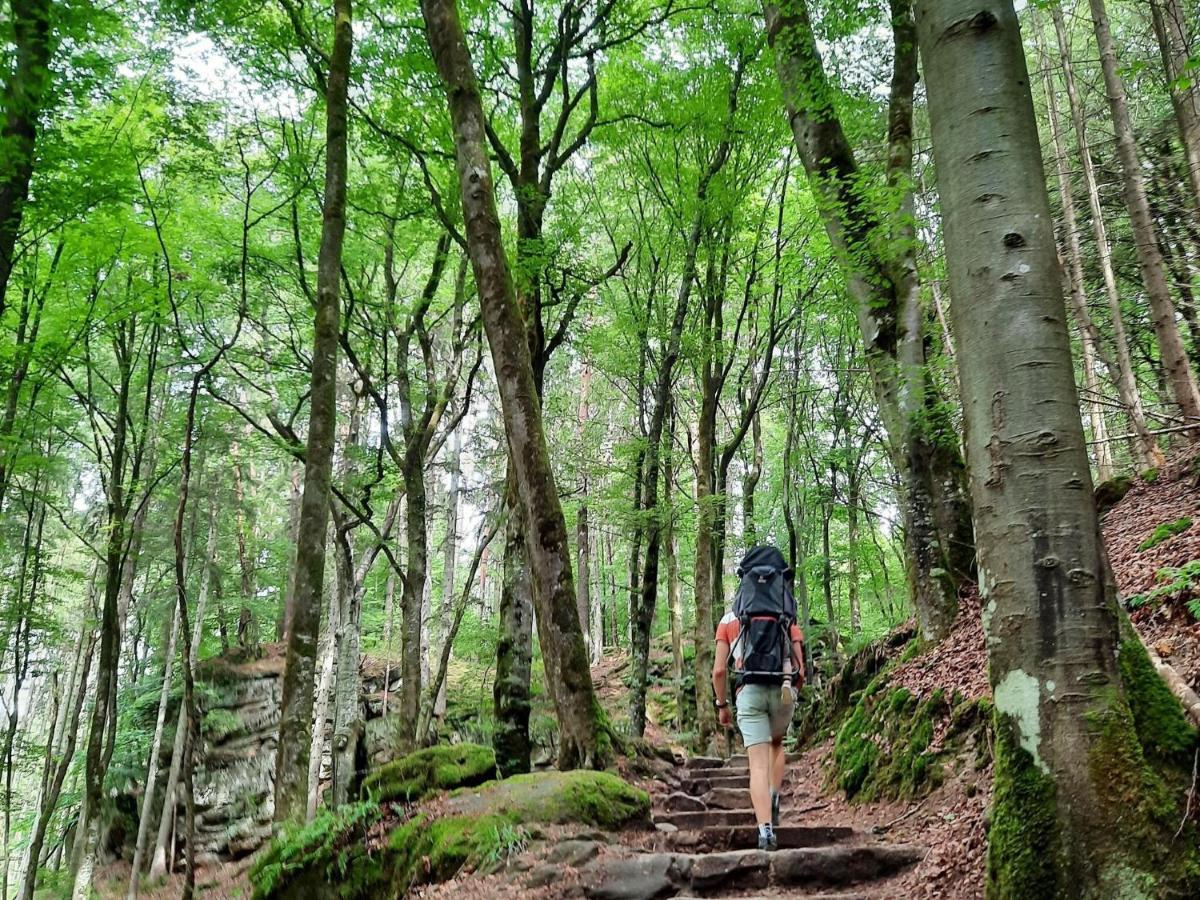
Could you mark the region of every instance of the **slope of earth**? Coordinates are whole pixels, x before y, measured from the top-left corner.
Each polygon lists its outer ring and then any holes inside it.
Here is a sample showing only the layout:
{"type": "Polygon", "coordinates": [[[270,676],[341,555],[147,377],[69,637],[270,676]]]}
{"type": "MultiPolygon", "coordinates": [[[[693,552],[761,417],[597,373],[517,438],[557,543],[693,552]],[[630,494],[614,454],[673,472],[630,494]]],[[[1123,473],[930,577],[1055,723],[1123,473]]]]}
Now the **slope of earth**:
{"type": "Polygon", "coordinates": [[[1132,480],[1127,494],[1102,517],[1102,530],[1119,591],[1131,610],[1131,619],[1145,643],[1170,665],[1194,691],[1200,691],[1200,623],[1187,604],[1200,602],[1200,453],[1193,449],[1174,455],[1163,468],[1132,480]]]}

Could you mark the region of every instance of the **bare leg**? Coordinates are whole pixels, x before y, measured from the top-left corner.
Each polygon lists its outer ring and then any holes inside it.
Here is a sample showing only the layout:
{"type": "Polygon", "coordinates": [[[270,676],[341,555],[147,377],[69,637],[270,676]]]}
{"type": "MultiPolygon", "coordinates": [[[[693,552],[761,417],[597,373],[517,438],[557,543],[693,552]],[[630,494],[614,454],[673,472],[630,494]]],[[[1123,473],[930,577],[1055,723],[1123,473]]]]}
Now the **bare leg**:
{"type": "Polygon", "coordinates": [[[750,774],[750,791],[752,804],[759,824],[770,824],[771,817],[772,743],[761,743],[748,746],[747,751],[750,774]]]}
{"type": "Polygon", "coordinates": [[[771,745],[772,755],[772,785],[777,794],[781,792],[786,769],[786,755],[784,749],[782,737],[777,740],[773,740],[771,745]]]}

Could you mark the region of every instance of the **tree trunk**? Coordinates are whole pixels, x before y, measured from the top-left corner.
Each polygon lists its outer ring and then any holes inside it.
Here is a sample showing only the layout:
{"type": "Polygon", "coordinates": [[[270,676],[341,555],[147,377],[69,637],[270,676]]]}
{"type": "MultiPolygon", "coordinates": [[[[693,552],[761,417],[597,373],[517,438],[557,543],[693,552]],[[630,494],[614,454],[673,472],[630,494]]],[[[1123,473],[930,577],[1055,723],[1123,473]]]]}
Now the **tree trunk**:
{"type": "Polygon", "coordinates": [[[329,513],[336,412],[337,354],[340,325],[339,288],[346,205],[348,108],[347,95],[352,47],[351,0],[335,0],[333,46],[329,58],[329,76],[325,92],[326,114],[326,159],[322,235],[318,263],[309,425],[305,459],[305,480],[298,533],[291,615],[287,616],[286,652],[276,764],[274,817],[277,824],[302,821],[307,806],[307,777],[311,737],[314,675],[325,562],[325,542],[329,513]]]}
{"type": "Polygon", "coordinates": [[[805,0],[789,0],[783,4],[764,3],[768,40],[776,52],[776,69],[791,118],[795,140],[855,303],[873,387],[892,460],[904,486],[903,510],[910,562],[910,591],[923,635],[938,640],[947,633],[957,610],[955,582],[971,578],[974,556],[964,469],[954,429],[927,375],[915,258],[916,243],[911,181],[912,97],[918,68],[908,0],[892,2],[892,21],[896,47],[889,124],[888,182],[898,209],[884,212],[884,219],[896,221],[886,241],[878,234],[882,226],[832,103],[833,92],[828,84],[805,0]]]}
{"type": "Polygon", "coordinates": [[[851,628],[852,633],[856,636],[860,635],[862,630],[860,601],[859,570],[859,509],[862,501],[858,468],[861,461],[850,459],[847,483],[847,503],[846,510],[848,534],[847,538],[848,560],[847,586],[851,628]]]}
{"type": "Polygon", "coordinates": [[[401,685],[400,691],[401,740],[412,746],[419,737],[415,732],[420,709],[422,678],[422,650],[424,585],[428,561],[427,524],[427,502],[423,461],[420,457],[411,462],[406,456],[404,476],[406,499],[406,572],[402,584],[401,616],[402,634],[401,685]]]}
{"type": "Polygon", "coordinates": [[[15,52],[11,72],[5,83],[1,102],[4,118],[0,140],[3,144],[5,164],[0,172],[0,316],[6,309],[6,293],[16,257],[16,247],[33,172],[38,125],[52,78],[49,66],[51,57],[51,0],[12,0],[9,18],[15,52]]]}
{"type": "Polygon", "coordinates": [[[423,0],[422,7],[432,56],[446,86],[457,157],[461,197],[468,244],[502,406],[510,459],[526,531],[526,542],[548,689],[554,700],[560,729],[560,767],[603,766],[608,755],[607,727],[593,691],[587,655],[577,611],[566,524],[551,467],[530,348],[502,241],[487,151],[482,103],[454,0],[423,0]]]}
{"type": "Polygon", "coordinates": [[[1056,94],[1047,55],[1043,46],[1040,26],[1035,29],[1035,38],[1044,75],[1049,123],[1054,147],[1062,211],[1062,241],[1065,251],[1070,305],[1078,327],[1085,387],[1088,393],[1086,404],[1096,449],[1097,474],[1102,482],[1113,478],[1114,467],[1102,405],[1100,386],[1096,371],[1096,357],[1101,344],[1099,333],[1088,310],[1077,220],[1065,142],[1063,138],[1056,94]]]}
{"type": "Polygon", "coordinates": [[[1188,30],[1188,15],[1181,0],[1151,0],[1150,4],[1154,28],[1162,56],[1177,126],[1182,144],[1186,169],[1196,214],[1200,217],[1200,89],[1197,85],[1194,71],[1188,69],[1191,54],[1188,30]]]}
{"type": "Polygon", "coordinates": [[[1064,78],[1085,188],[1087,192],[1098,260],[1105,287],[1112,323],[1117,366],[1116,379],[1118,392],[1135,436],[1134,447],[1139,466],[1145,468],[1162,466],[1164,458],[1148,428],[1135,378],[1122,312],[1105,219],[1101,206],[1097,180],[1086,132],[1086,115],[1076,85],[1068,35],[1062,11],[1056,3],[1050,6],[1064,72],[1064,78]]]}
{"type": "Polygon", "coordinates": [[[683,729],[683,712],[686,706],[686,693],[684,687],[683,631],[684,627],[682,595],[679,574],[679,553],[675,514],[676,467],[674,447],[675,421],[675,402],[672,396],[670,423],[666,439],[664,463],[665,544],[667,575],[667,592],[670,617],[672,656],[672,672],[677,694],[676,701],[677,711],[676,726],[678,731],[683,729]]]}
{"type": "MultiPolygon", "coordinates": [[[[439,640],[441,645],[445,644],[450,631],[452,610],[456,586],[456,570],[458,547],[458,519],[461,488],[461,437],[457,428],[450,437],[450,453],[448,462],[449,480],[447,500],[446,531],[443,548],[443,564],[442,587],[439,615],[439,640]]],[[[439,719],[446,713],[446,693],[444,683],[436,698],[434,713],[439,719]]]]}
{"type": "MultiPolygon", "coordinates": [[[[1124,86],[1118,71],[1118,65],[1104,0],[1089,0],[1116,137],[1124,184],[1124,192],[1140,268],[1163,366],[1172,397],[1186,421],[1200,424],[1200,395],[1176,320],[1176,314],[1166,277],[1156,229],[1149,207],[1137,145],[1128,110],[1124,86]]],[[[1200,431],[1185,432],[1190,441],[1200,441],[1200,431]]]]}
{"type": "Polygon", "coordinates": [[[1139,647],[1135,654],[1120,634],[1121,612],[1100,535],[1073,375],[1059,267],[1020,29],[1011,0],[917,0],[916,6],[945,229],[946,252],[962,379],[990,679],[995,700],[996,768],[988,863],[988,897],[1068,897],[1158,896],[1169,892],[1154,855],[1166,851],[1179,816],[1162,810],[1143,793],[1152,778],[1133,722],[1147,699],[1161,704],[1166,688],[1153,676],[1133,696],[1121,675],[1127,664],[1149,664],[1139,647]]]}
{"type": "Polygon", "coordinates": [[[755,522],[755,492],[763,472],[763,451],[760,416],[757,412],[753,415],[752,432],[752,455],[743,480],[742,492],[743,544],[747,549],[758,544],[758,534],[755,522]]]}
{"type": "Polygon", "coordinates": [[[320,778],[330,718],[330,701],[339,654],[338,649],[341,627],[341,611],[347,605],[342,598],[342,592],[350,589],[348,575],[344,572],[350,565],[342,560],[341,548],[336,548],[335,553],[336,579],[336,594],[333,602],[328,605],[325,630],[319,651],[319,672],[315,689],[312,732],[308,762],[305,822],[312,822],[319,808],[320,792],[320,778]]]}
{"type": "Polygon", "coordinates": [[[523,529],[519,519],[522,511],[511,484],[512,474],[510,465],[510,486],[506,491],[505,547],[502,568],[496,674],[493,690],[494,716],[493,747],[501,777],[530,772],[532,747],[528,730],[531,703],[530,684],[532,665],[533,610],[532,594],[523,529]]]}
{"type": "MultiPolygon", "coordinates": [[[[591,576],[590,557],[590,542],[588,516],[588,502],[589,478],[585,467],[581,472],[580,483],[581,499],[576,519],[577,587],[577,605],[580,622],[587,631],[590,661],[595,662],[591,648],[593,644],[591,630],[591,611],[590,580],[591,576]]],[[[580,396],[577,421],[577,436],[581,461],[590,458],[585,450],[587,437],[586,429],[589,418],[589,408],[588,404],[591,375],[590,364],[585,359],[580,379],[580,396]]]]}
{"type": "Polygon", "coordinates": [[[173,615],[169,635],[164,654],[163,673],[155,730],[151,745],[144,791],[127,896],[130,900],[134,900],[138,897],[142,865],[148,836],[159,766],[159,762],[167,708],[169,703],[179,626],[179,617],[177,608],[173,615]]]}
{"type": "MultiPolygon", "coordinates": [[[[336,636],[336,676],[334,686],[334,709],[331,748],[332,779],[331,792],[331,806],[335,809],[356,799],[361,781],[363,765],[363,739],[365,728],[361,706],[360,658],[362,593],[364,586],[355,576],[348,534],[341,534],[336,540],[341,546],[337,552],[339,616],[336,629],[331,629],[336,636]]],[[[323,719],[318,719],[317,724],[323,727],[323,719]]]]}

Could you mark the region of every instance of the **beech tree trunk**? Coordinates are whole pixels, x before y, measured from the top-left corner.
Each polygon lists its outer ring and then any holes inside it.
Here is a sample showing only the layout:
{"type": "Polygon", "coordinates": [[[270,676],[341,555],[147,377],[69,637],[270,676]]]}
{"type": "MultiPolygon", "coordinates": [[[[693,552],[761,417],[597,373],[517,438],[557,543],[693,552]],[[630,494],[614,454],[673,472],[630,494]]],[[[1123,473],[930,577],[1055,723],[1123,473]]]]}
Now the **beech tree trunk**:
{"type": "MultiPolygon", "coordinates": [[[[1124,86],[1120,74],[1104,0],[1089,0],[1116,137],[1123,178],[1125,203],[1129,212],[1139,266],[1149,305],[1160,354],[1170,392],[1185,419],[1192,424],[1200,423],[1200,395],[1176,320],[1176,313],[1166,276],[1157,230],[1150,209],[1144,182],[1140,157],[1128,110],[1124,86]]],[[[1184,432],[1190,442],[1200,441],[1200,431],[1184,432]]]]}
{"type": "Polygon", "coordinates": [[[6,309],[6,294],[16,255],[16,246],[33,171],[39,120],[52,78],[49,66],[51,55],[50,19],[52,3],[48,0],[11,0],[9,17],[15,52],[11,71],[5,83],[0,103],[4,117],[0,140],[3,145],[5,165],[0,170],[0,316],[6,309]]]}
{"type": "Polygon", "coordinates": [[[274,819],[279,824],[303,820],[307,803],[307,777],[311,736],[314,677],[325,562],[325,542],[329,513],[336,412],[337,355],[340,324],[339,288],[346,205],[348,109],[347,97],[353,38],[350,0],[334,0],[334,43],[329,58],[329,74],[325,92],[326,116],[325,182],[322,234],[318,263],[309,424],[305,460],[305,482],[301,505],[291,612],[286,618],[286,652],[275,773],[274,819]]]}
{"type": "Polygon", "coordinates": [[[538,631],[549,691],[554,700],[560,731],[559,765],[563,768],[603,766],[610,750],[607,727],[593,691],[587,654],[577,610],[567,528],[550,462],[530,348],[501,237],[486,142],[483,106],[454,0],[423,0],[422,9],[432,56],[446,87],[454,138],[466,235],[499,391],[515,484],[527,531],[526,542],[538,616],[538,631]]]}
{"type": "Polygon", "coordinates": [[[1050,9],[1055,28],[1081,168],[1088,199],[1097,253],[1112,322],[1114,347],[1117,365],[1117,389],[1135,435],[1134,448],[1139,465],[1144,468],[1160,466],[1165,459],[1147,425],[1133,369],[1128,338],[1125,328],[1104,214],[1101,206],[1097,180],[1086,132],[1086,113],[1076,85],[1069,38],[1061,8],[1056,4],[1051,4],[1050,9]]]}
{"type": "Polygon", "coordinates": [[[946,253],[962,379],[985,630],[995,707],[995,782],[988,862],[989,898],[1157,896],[1166,893],[1153,848],[1167,848],[1179,816],[1162,813],[1144,793],[1149,773],[1135,724],[1143,700],[1161,701],[1167,688],[1151,676],[1132,696],[1121,672],[1129,663],[1150,667],[1144,653],[1122,640],[1116,592],[1101,540],[1074,380],[1061,280],[1022,39],[1012,0],[916,0],[916,9],[945,227],[946,253]]]}
{"type": "Polygon", "coordinates": [[[889,234],[881,234],[880,212],[873,209],[852,149],[837,116],[805,0],[787,0],[781,3],[764,3],[766,26],[797,147],[814,190],[825,226],[847,278],[849,293],[855,302],[869,370],[893,463],[904,485],[903,512],[908,547],[910,591],[922,633],[929,639],[940,639],[949,629],[957,610],[957,582],[971,577],[974,559],[965,471],[954,430],[927,375],[915,255],[915,223],[912,211],[912,101],[917,72],[917,55],[909,0],[892,0],[895,55],[890,108],[888,182],[897,209],[884,215],[896,223],[889,234]]]}

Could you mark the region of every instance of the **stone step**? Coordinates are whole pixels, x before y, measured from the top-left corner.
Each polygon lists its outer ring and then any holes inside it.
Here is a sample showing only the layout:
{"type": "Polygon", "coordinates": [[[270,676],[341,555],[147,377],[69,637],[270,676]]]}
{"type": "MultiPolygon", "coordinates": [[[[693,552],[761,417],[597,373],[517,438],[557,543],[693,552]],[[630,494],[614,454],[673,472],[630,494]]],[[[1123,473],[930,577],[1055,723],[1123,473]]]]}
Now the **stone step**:
{"type": "Polygon", "coordinates": [[[730,810],[736,810],[752,808],[752,803],[749,786],[743,787],[728,787],[714,788],[703,794],[702,799],[707,809],[730,810]]]}
{"type": "MultiPolygon", "coordinates": [[[[676,849],[697,852],[722,851],[755,848],[757,840],[757,825],[751,824],[743,826],[723,826],[676,832],[668,835],[666,842],[676,849]]],[[[842,826],[804,826],[782,825],[774,831],[781,849],[794,849],[826,846],[864,836],[853,828],[842,826]]]]}
{"type": "Polygon", "coordinates": [[[675,811],[654,812],[654,822],[670,824],[681,830],[693,830],[711,827],[733,827],[758,824],[753,810],[748,808],[737,810],[675,811]]]}
{"type": "Polygon", "coordinates": [[[588,868],[584,881],[586,895],[593,900],[642,900],[684,894],[705,896],[732,889],[743,891],[773,887],[836,887],[850,885],[888,876],[916,863],[924,857],[926,849],[910,845],[866,844],[779,850],[773,853],[751,850],[704,854],[658,853],[619,858],[605,857],[588,868]]]}
{"type": "Polygon", "coordinates": [[[720,775],[713,775],[708,778],[686,778],[679,782],[680,789],[697,796],[707,791],[712,791],[714,787],[750,787],[750,770],[746,768],[745,772],[727,775],[723,769],[720,775]]]}

